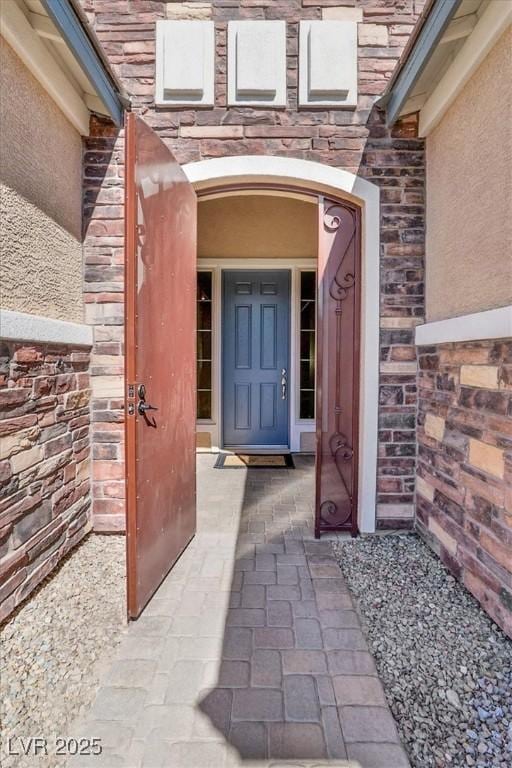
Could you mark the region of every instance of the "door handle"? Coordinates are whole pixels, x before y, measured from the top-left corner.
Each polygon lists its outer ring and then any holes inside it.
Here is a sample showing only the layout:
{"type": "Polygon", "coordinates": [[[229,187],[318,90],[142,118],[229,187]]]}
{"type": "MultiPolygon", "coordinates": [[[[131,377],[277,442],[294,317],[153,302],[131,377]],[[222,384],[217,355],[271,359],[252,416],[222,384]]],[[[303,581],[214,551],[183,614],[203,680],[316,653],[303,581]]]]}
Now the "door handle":
{"type": "Polygon", "coordinates": [[[287,396],[287,372],[285,368],[283,368],[281,374],[281,384],[282,396],[282,400],[285,400],[287,396]]]}
{"type": "Polygon", "coordinates": [[[145,415],[146,412],[152,410],[156,411],[159,409],[158,408],[149,404],[147,404],[143,401],[141,400],[138,404],[138,413],[141,415],[145,415]]]}
{"type": "Polygon", "coordinates": [[[144,384],[140,384],[138,388],[138,394],[139,400],[137,408],[139,415],[145,416],[146,412],[152,410],[158,410],[158,408],[149,404],[146,404],[145,400],[146,396],[146,388],[144,384]]]}

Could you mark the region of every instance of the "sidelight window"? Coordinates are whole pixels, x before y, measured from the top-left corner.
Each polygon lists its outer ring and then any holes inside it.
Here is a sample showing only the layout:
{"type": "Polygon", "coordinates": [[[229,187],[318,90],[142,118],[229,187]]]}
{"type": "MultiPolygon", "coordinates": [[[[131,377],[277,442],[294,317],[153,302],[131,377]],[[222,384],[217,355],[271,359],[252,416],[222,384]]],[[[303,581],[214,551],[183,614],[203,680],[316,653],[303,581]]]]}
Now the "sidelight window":
{"type": "Polygon", "coordinates": [[[208,271],[199,271],[197,275],[197,419],[210,420],[212,416],[212,273],[208,271]]]}
{"type": "Polygon", "coordinates": [[[300,275],[300,360],[299,387],[299,419],[315,419],[315,388],[316,308],[316,273],[312,271],[302,271],[300,275]]]}

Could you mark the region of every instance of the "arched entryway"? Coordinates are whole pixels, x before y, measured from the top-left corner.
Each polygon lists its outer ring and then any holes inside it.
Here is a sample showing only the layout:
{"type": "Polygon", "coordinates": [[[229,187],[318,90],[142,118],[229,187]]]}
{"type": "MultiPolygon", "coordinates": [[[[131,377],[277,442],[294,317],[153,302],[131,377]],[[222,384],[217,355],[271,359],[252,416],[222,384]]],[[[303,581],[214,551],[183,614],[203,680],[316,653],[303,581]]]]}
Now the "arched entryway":
{"type": "MultiPolygon", "coordinates": [[[[183,169],[200,199],[258,191],[263,194],[307,197],[317,205],[319,213],[319,227],[323,229],[325,259],[326,252],[335,237],[339,223],[338,214],[352,210],[360,216],[360,306],[358,310],[359,326],[356,333],[359,344],[358,400],[357,501],[357,528],[363,532],[373,532],[375,528],[378,392],[379,294],[379,190],[374,184],[343,170],[308,161],[280,157],[258,156],[237,156],[186,164],[183,169]],[[335,205],[340,205],[341,209],[337,211],[335,205]]],[[[330,348],[334,352],[336,330],[330,340],[330,348]]],[[[338,298],[344,295],[343,286],[338,286],[338,298]]],[[[330,430],[336,441],[336,430],[330,430]]],[[[334,298],[334,312],[337,303],[334,298]]],[[[346,247],[340,243],[341,250],[346,247]]]]}

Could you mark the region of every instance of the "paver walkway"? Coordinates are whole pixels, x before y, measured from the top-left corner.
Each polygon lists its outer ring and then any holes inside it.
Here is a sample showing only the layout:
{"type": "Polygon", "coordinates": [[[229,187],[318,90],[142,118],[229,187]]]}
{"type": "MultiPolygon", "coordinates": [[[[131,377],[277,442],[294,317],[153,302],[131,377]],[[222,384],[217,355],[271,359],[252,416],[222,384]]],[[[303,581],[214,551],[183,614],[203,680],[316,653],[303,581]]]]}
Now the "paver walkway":
{"type": "Polygon", "coordinates": [[[296,457],[296,469],[215,469],[213,455],[198,456],[198,531],[196,537],[158,591],[139,620],[129,627],[115,660],[103,682],[89,717],[79,732],[103,739],[103,756],[70,760],[70,764],[132,768],[224,768],[254,765],[328,765],[400,768],[408,763],[349,594],[328,542],[312,539],[313,463],[310,458],[296,457]]]}

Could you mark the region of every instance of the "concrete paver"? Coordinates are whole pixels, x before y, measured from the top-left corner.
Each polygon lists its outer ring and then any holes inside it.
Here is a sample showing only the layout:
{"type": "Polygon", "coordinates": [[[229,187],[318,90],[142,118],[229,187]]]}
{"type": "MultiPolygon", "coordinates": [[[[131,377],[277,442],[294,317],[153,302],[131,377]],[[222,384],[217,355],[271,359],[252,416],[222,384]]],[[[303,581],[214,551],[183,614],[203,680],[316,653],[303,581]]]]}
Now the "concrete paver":
{"type": "Polygon", "coordinates": [[[405,768],[408,764],[347,587],[327,540],[315,541],[312,534],[314,475],[312,459],[297,456],[295,470],[214,470],[214,456],[198,456],[198,533],[136,623],[129,625],[114,662],[106,673],[92,710],[78,731],[103,737],[104,751],[100,763],[77,757],[69,761],[69,766],[106,765],[133,768],[219,768],[263,766],[361,766],[365,768],[405,768]]]}

